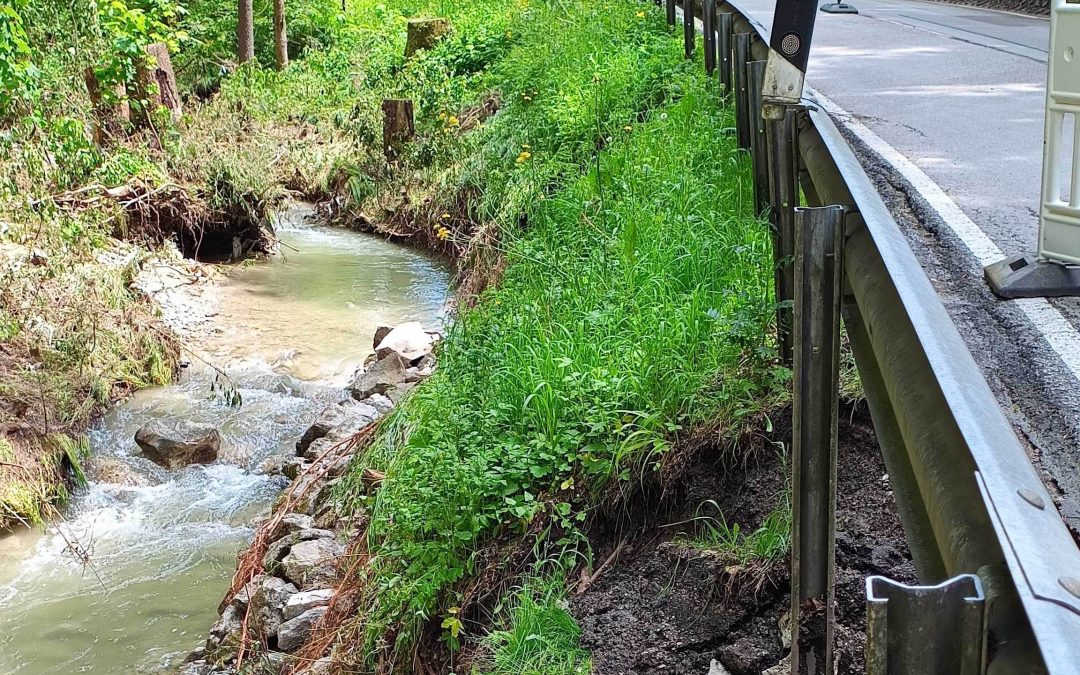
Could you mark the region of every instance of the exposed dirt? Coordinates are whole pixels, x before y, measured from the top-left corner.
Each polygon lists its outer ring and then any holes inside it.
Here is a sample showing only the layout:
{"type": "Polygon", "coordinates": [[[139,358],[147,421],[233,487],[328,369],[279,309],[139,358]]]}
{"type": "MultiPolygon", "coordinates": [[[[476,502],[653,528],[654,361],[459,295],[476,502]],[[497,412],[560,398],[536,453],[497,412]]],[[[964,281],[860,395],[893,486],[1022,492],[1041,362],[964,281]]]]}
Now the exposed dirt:
{"type": "MultiPolygon", "coordinates": [[[[785,654],[779,623],[787,610],[789,585],[786,563],[769,570],[733,568],[715,555],[687,547],[677,538],[689,525],[665,527],[663,522],[646,522],[628,536],[617,563],[570,604],[583,630],[582,645],[592,651],[597,675],[709,673],[712,660],[717,660],[733,675],[756,675],[777,665],[785,654]]],[[[865,404],[842,407],[840,426],[836,588],[837,673],[863,673],[865,605],[864,578],[877,573],[908,583],[915,582],[915,573],[865,404]]],[[[785,413],[766,444],[759,444],[748,464],[730,469],[730,455],[717,446],[704,448],[681,480],[683,487],[662,506],[669,524],[687,520],[705,500],[715,500],[729,523],[738,523],[743,532],[754,532],[782,495],[783,469],[779,443],[790,436],[790,413],[785,413]]],[[[610,530],[597,537],[598,560],[604,560],[624,536],[610,530]]]]}

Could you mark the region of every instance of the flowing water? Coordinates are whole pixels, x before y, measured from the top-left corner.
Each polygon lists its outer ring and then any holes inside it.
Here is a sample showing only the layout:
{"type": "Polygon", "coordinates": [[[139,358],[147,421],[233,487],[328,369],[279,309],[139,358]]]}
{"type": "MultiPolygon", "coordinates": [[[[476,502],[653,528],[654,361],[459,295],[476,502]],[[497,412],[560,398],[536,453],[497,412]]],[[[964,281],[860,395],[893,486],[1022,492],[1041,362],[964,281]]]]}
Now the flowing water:
{"type": "Polygon", "coordinates": [[[214,371],[195,361],[176,385],[143,391],[111,410],[90,434],[94,461],[118,462],[141,478],[138,486],[92,482],[77,492],[62,522],[44,532],[26,531],[0,539],[0,674],[166,673],[205,638],[232,573],[235,558],[283,485],[261,469],[274,454],[289,453],[298,437],[325,406],[344,397],[343,381],[369,352],[376,326],[417,319],[427,327],[438,327],[446,306],[449,275],[442,265],[414,251],[368,235],[288,221],[279,230],[284,254],[234,270],[220,286],[217,313],[201,347],[210,362],[225,369],[244,402],[233,408],[211,394],[214,371]],[[217,426],[224,442],[218,462],[168,472],[140,457],[132,436],[141,425],[154,418],[177,416],[217,426]]]}

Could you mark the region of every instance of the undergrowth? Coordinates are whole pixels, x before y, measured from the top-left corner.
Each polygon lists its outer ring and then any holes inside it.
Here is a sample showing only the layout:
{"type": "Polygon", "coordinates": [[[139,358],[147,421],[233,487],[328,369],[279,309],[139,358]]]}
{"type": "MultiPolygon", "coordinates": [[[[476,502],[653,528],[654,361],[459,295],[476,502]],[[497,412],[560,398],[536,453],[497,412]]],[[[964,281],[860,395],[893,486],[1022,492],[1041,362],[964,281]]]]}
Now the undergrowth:
{"type": "MultiPolygon", "coordinates": [[[[486,621],[485,608],[469,607],[468,580],[488,571],[485,553],[496,542],[527,541],[535,560],[588,561],[584,528],[594,505],[659,467],[687,432],[707,423],[734,432],[782,388],[788,373],[776,367],[768,330],[773,311],[769,282],[771,259],[767,226],[751,216],[749,168],[729,133],[734,121],[698,64],[682,62],[660,14],[653,6],[623,0],[602,4],[572,1],[484,3],[484,12],[498,17],[503,6],[520,8],[506,29],[514,42],[489,68],[483,85],[499,91],[501,112],[464,137],[455,160],[426,171],[445,199],[471,193],[467,223],[445,227],[451,240],[485,226],[503,270],[500,282],[484,291],[475,306],[462,308],[440,351],[440,368],[386,424],[380,437],[351,469],[339,492],[346,506],[371,518],[365,534],[370,560],[350,583],[361,589],[357,615],[336,654],[347,663],[382,671],[407,670],[430,625],[442,626],[442,638],[453,651],[486,621]],[[365,467],[385,472],[387,478],[375,494],[367,497],[361,476],[365,467]]],[[[449,10],[454,22],[473,6],[449,10]]]]}
{"type": "Polygon", "coordinates": [[[507,594],[507,607],[496,610],[496,628],[482,640],[475,675],[587,675],[592,671],[589,653],[579,646],[581,629],[570,614],[565,596],[565,580],[560,576],[528,578],[524,584],[507,594]]]}

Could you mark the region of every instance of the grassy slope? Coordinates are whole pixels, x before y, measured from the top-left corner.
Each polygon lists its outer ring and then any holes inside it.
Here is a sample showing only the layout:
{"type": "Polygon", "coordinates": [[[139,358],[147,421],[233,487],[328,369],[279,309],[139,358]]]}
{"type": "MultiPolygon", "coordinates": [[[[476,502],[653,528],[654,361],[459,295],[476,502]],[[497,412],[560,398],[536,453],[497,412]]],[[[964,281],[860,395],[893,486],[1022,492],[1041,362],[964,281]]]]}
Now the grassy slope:
{"type": "MultiPolygon", "coordinates": [[[[467,223],[452,222],[452,239],[471,236],[477,226],[494,229],[505,270],[500,284],[484,293],[475,309],[463,309],[440,354],[440,369],[384,429],[382,437],[354,468],[341,496],[371,517],[365,544],[372,561],[359,571],[358,643],[342,646],[343,656],[387,669],[406,667],[428,621],[442,626],[453,644],[476,627],[461,605],[491,543],[526,538],[539,560],[575,561],[586,552],[580,528],[604,491],[657,466],[682,435],[705,424],[734,429],[786,375],[771,366],[769,274],[770,257],[766,227],[750,216],[748,169],[728,133],[733,121],[697,65],[683,63],[657,9],[628,1],[489,2],[458,4],[448,11],[456,26],[475,26],[516,6],[503,34],[514,36],[507,51],[491,62],[482,85],[498,90],[505,105],[500,114],[462,140],[453,162],[434,162],[425,172],[450,202],[471,193],[467,223]],[[388,479],[374,497],[364,497],[359,473],[367,465],[386,472],[388,479]]],[[[388,3],[394,12],[423,13],[414,3],[388,3]]],[[[431,52],[427,67],[436,72],[444,51],[431,52]]]]}

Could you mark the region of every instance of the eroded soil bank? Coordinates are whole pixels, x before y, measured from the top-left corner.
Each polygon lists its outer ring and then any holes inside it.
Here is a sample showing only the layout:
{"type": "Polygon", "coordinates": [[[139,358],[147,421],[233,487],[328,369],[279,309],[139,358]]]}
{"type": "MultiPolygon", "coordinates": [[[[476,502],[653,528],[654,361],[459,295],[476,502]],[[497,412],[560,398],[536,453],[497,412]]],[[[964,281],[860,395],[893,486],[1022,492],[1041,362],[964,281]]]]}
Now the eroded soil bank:
{"type": "MultiPolygon", "coordinates": [[[[707,674],[714,660],[733,675],[757,675],[778,665],[786,652],[782,623],[788,608],[789,583],[786,561],[769,570],[741,567],[711,552],[698,550],[682,542],[703,502],[714,499],[729,524],[737,523],[744,533],[756,530],[782,497],[785,470],[779,444],[790,438],[790,415],[788,411],[766,438],[744,439],[753,451],[743,465],[731,467],[723,447],[706,446],[676,486],[669,490],[655,517],[638,517],[631,528],[595,532],[596,560],[604,561],[622,540],[626,540],[616,564],[571,601],[572,612],[583,628],[582,645],[592,650],[596,675],[707,674]]],[[[866,405],[848,404],[841,410],[838,479],[837,568],[837,673],[853,675],[864,672],[865,576],[879,574],[910,584],[917,580],[866,405]]]]}

